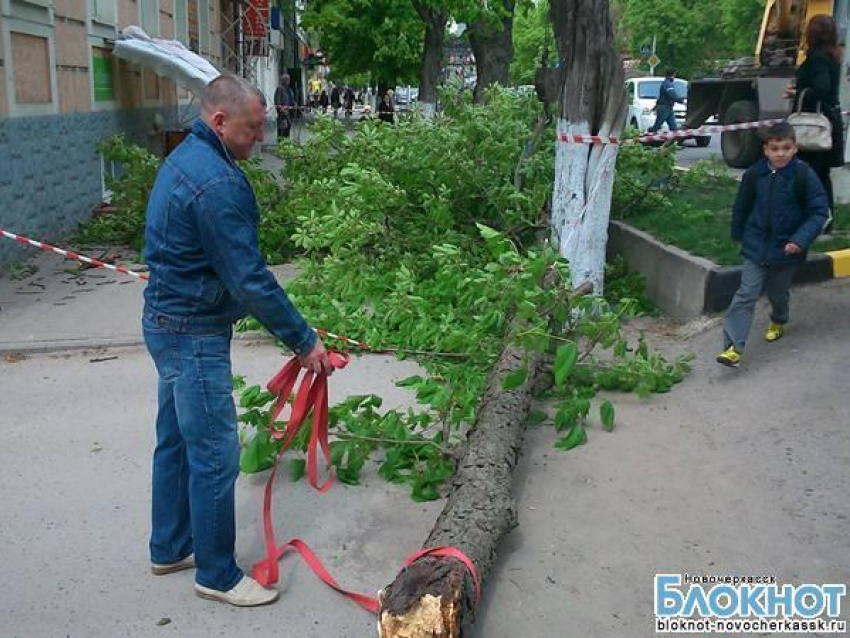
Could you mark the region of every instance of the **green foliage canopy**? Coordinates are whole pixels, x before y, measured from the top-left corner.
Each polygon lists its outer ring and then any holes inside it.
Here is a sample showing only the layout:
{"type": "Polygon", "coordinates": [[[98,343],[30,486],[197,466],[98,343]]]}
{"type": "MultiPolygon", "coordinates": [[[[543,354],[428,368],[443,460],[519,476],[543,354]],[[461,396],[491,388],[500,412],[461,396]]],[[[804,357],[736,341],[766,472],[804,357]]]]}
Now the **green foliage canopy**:
{"type": "Polygon", "coordinates": [[[548,36],[550,56],[556,55],[556,50],[552,38],[548,14],[548,2],[542,2],[527,3],[518,8],[514,16],[513,31],[514,56],[510,69],[510,75],[512,83],[518,85],[524,85],[533,84],[536,69],[540,66],[542,52],[548,36]]]}
{"type": "Polygon", "coordinates": [[[367,71],[372,82],[394,86],[400,82],[414,82],[417,76],[422,54],[424,27],[411,2],[394,0],[313,0],[307,4],[302,17],[302,23],[304,27],[318,34],[322,49],[330,60],[333,79],[348,78],[367,71]]]}
{"type": "Polygon", "coordinates": [[[657,37],[656,50],[663,66],[675,66],[683,77],[687,78],[700,73],[711,71],[715,61],[752,54],[757,39],[765,0],[718,0],[712,3],[701,0],[620,0],[621,21],[619,27],[634,55],[638,55],[642,45],[650,43],[657,37]]]}

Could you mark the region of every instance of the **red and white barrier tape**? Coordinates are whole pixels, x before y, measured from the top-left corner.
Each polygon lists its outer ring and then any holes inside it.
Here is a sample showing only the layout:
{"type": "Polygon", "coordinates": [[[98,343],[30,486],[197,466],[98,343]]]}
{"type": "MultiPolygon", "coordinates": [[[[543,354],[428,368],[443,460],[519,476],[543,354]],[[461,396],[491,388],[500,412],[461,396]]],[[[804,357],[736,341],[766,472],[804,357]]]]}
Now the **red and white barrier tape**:
{"type": "MultiPolygon", "coordinates": [[[[710,135],[724,132],[754,129],[779,123],[785,121],[784,117],[765,120],[723,125],[709,125],[700,127],[696,129],[688,129],[643,135],[636,137],[623,139],[612,136],[574,135],[559,135],[559,141],[566,143],[591,144],[608,144],[612,145],[631,144],[641,142],[654,142],[710,135]]],[[[841,114],[845,116],[850,115],[850,111],[846,111],[841,114]]]]}
{"type": "MultiPolygon", "coordinates": [[[[21,235],[10,232],[0,228],[0,235],[24,245],[32,246],[43,250],[61,255],[68,259],[79,261],[97,268],[104,268],[146,281],[150,279],[147,274],[131,270],[123,265],[110,264],[94,258],[89,257],[73,251],[65,250],[43,242],[37,241],[21,235]]],[[[317,328],[316,332],[321,336],[341,341],[361,349],[379,352],[363,342],[317,328]]]]}
{"type": "Polygon", "coordinates": [[[49,252],[53,252],[72,260],[76,260],[98,268],[105,268],[143,280],[148,280],[149,278],[147,274],[137,272],[133,271],[122,265],[113,265],[94,258],[88,257],[72,251],[64,250],[46,243],[37,241],[24,236],[9,232],[0,228],[0,235],[18,242],[22,244],[32,246],[49,252]]]}

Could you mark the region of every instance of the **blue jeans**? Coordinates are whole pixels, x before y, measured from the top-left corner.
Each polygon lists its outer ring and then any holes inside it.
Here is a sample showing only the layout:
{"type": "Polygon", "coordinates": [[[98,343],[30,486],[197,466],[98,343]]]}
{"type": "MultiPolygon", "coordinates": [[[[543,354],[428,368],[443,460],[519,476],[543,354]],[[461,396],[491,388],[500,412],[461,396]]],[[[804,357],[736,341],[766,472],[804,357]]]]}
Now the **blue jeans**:
{"type": "Polygon", "coordinates": [[[146,345],[158,372],[158,413],[156,423],[157,443],[153,458],[151,561],[157,565],[176,562],[195,552],[196,582],[203,586],[222,591],[231,589],[244,575],[235,562],[235,484],[239,471],[239,447],[235,404],[232,397],[232,378],[230,352],[232,329],[230,323],[212,322],[207,324],[158,314],[146,309],[143,320],[143,332],[146,345]]]}
{"type": "Polygon", "coordinates": [[[660,105],[657,108],[656,122],[647,131],[653,133],[659,130],[664,123],[666,123],[670,131],[676,131],[678,128],[673,107],[674,106],[660,105]]]}

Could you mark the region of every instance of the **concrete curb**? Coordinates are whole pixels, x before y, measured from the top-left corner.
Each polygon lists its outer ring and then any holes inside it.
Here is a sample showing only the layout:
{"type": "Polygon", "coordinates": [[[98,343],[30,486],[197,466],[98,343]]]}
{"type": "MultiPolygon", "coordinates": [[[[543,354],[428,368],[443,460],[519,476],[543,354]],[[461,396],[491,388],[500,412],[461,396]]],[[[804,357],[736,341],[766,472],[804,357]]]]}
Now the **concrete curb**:
{"type": "MultiPolygon", "coordinates": [[[[68,351],[91,350],[101,350],[105,349],[144,346],[143,337],[137,336],[106,338],[89,338],[16,342],[0,342],[0,355],[17,354],[23,355],[34,354],[47,354],[68,351]]],[[[270,342],[275,340],[269,333],[261,331],[252,331],[245,333],[234,333],[233,340],[242,341],[270,342]]]]}
{"type": "MultiPolygon", "coordinates": [[[[620,221],[612,221],[609,230],[608,253],[623,256],[629,270],[641,273],[646,279],[647,294],[659,308],[676,321],[686,322],[706,314],[721,312],[728,307],[740,283],[741,266],[720,266],[707,259],[693,255],[676,247],[663,243],[646,233],[620,221]]],[[[812,283],[850,275],[850,249],[825,253],[810,253],[807,262],[797,271],[795,283],[812,283]]]]}

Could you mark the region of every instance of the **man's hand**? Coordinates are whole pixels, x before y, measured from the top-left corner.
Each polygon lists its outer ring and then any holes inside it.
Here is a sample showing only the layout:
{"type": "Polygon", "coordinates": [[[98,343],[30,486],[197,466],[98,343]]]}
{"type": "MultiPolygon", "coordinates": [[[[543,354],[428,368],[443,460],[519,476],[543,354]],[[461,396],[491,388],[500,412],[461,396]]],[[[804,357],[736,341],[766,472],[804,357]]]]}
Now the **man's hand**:
{"type": "Polygon", "coordinates": [[[323,372],[329,376],[333,373],[334,369],[321,339],[318,339],[313,349],[308,353],[299,357],[300,364],[305,368],[317,374],[319,374],[323,372]]]}
{"type": "Polygon", "coordinates": [[[794,242],[787,242],[784,248],[785,255],[793,255],[798,254],[802,252],[802,248],[794,242]]]}

